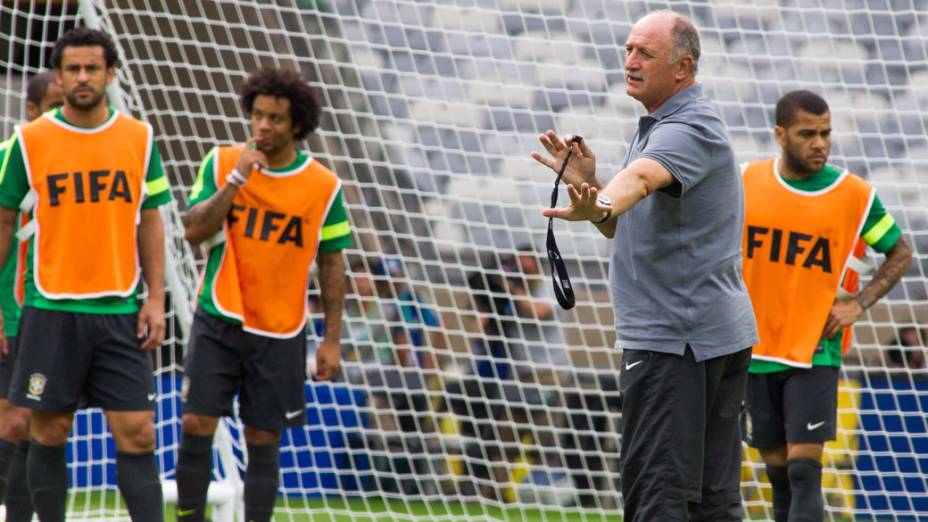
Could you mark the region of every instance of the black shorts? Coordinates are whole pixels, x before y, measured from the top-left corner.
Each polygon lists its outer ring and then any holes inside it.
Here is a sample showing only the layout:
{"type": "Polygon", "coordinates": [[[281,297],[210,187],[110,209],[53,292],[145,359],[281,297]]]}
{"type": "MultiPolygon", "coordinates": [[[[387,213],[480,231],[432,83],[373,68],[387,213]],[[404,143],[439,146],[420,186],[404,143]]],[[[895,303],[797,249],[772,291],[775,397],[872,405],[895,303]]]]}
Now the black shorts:
{"type": "Polygon", "coordinates": [[[751,374],[748,381],[747,402],[747,414],[744,425],[744,439],[750,446],[760,449],[770,449],[782,447],[789,443],[824,443],[835,439],[836,431],[838,367],[813,367],[809,369],[797,369],[765,374],[751,374]]]}
{"type": "Polygon", "coordinates": [[[667,522],[702,521],[726,522],[743,520],[739,482],[741,461],[740,418],[751,352],[750,348],[731,354],[697,362],[688,346],[683,356],[649,351],[629,350],[624,351],[619,385],[622,402],[620,472],[626,522],[655,521],[667,522]]]}
{"type": "Polygon", "coordinates": [[[16,346],[16,337],[7,337],[8,354],[4,357],[0,359],[0,400],[6,400],[8,395],[17,353],[16,346]]]}
{"type": "Polygon", "coordinates": [[[293,337],[284,339],[267,337],[245,332],[240,325],[231,323],[198,309],[194,318],[185,364],[181,395],[184,412],[216,417],[233,415],[233,399],[239,390],[239,415],[244,425],[257,429],[272,431],[305,425],[306,335],[302,331],[293,337]]]}
{"type": "Polygon", "coordinates": [[[90,406],[116,411],[138,411],[153,410],[156,397],[151,354],[141,349],[142,340],[136,338],[137,314],[98,314],[55,311],[27,307],[23,309],[18,339],[19,354],[16,359],[10,391],[10,402],[23,407],[50,412],[73,412],[79,407],[90,406]]]}

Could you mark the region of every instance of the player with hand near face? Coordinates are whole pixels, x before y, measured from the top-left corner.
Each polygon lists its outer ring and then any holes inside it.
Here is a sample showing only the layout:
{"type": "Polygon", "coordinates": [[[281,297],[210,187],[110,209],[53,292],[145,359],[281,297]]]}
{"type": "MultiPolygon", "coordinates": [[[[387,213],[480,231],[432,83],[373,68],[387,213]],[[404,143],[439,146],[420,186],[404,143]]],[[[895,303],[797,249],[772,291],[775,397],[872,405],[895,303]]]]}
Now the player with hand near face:
{"type": "Polygon", "coordinates": [[[339,340],[346,287],[342,249],[351,245],[351,231],[343,204],[339,177],[297,147],[297,142],[316,129],[322,109],[308,83],[298,74],[288,69],[266,68],[254,72],[242,86],[241,103],[251,122],[252,137],[242,145],[215,148],[205,157],[191,192],[190,209],[184,219],[186,237],[191,243],[205,245],[208,255],[186,360],[182,394],[183,407],[182,436],[177,467],[178,521],[203,521],[211,470],[211,445],[219,417],[230,414],[236,389],[240,389],[240,412],[249,458],[244,484],[245,510],[248,522],[271,520],[279,482],[278,446],[282,428],[305,424],[304,382],[305,378],[307,295],[311,265],[316,261],[325,321],[325,334],[316,356],[315,377],[320,380],[332,380],[340,366],[339,340]]]}

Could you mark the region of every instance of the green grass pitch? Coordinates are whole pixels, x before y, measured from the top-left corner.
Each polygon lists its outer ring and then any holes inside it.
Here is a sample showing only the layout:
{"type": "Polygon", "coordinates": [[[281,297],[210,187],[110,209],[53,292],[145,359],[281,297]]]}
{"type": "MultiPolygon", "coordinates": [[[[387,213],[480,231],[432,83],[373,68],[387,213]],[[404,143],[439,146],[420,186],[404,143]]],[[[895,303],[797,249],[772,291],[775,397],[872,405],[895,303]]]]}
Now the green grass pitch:
{"type": "MultiPolygon", "coordinates": [[[[617,515],[607,516],[601,513],[575,511],[564,513],[559,510],[523,509],[512,507],[500,508],[465,502],[454,503],[392,500],[373,498],[351,500],[331,499],[311,499],[306,506],[300,498],[279,498],[277,504],[276,521],[313,522],[410,522],[426,520],[430,522],[492,521],[513,522],[621,522],[621,517],[617,515]]],[[[119,495],[115,490],[104,492],[74,493],[69,503],[73,510],[70,517],[77,520],[101,517],[101,508],[105,517],[128,518],[121,503],[117,504],[119,495]]],[[[165,521],[175,521],[174,506],[168,504],[165,514],[165,521]]]]}

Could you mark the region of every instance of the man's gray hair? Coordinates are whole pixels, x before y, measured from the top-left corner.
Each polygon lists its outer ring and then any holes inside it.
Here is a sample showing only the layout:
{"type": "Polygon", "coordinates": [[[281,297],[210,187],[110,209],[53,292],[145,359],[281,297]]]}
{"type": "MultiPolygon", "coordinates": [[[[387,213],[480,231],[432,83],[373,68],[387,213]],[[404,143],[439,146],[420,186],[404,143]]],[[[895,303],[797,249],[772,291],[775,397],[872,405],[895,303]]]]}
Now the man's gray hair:
{"type": "Polygon", "coordinates": [[[678,63],[685,55],[689,54],[693,60],[693,64],[691,74],[695,76],[698,69],[698,63],[701,53],[700,39],[698,31],[690,19],[679,13],[669,10],[659,10],[648,14],[650,15],[671,15],[674,19],[674,24],[671,33],[672,43],[672,47],[670,55],[670,64],[678,63]]]}

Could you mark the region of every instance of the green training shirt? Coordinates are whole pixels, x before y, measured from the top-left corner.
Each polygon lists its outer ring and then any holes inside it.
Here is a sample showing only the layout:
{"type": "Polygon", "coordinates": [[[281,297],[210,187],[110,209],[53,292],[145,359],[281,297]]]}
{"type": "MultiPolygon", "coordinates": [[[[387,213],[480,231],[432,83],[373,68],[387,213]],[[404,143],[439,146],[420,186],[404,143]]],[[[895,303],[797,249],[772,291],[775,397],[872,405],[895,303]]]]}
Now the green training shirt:
{"type": "MultiPolygon", "coordinates": [[[[877,252],[886,253],[894,246],[901,236],[901,230],[882,204],[879,198],[876,194],[861,232],[861,238],[877,252]]],[[[805,179],[797,180],[782,178],[791,188],[806,192],[815,192],[823,189],[834,183],[844,171],[835,167],[826,165],[821,171],[805,179]]],[[[841,333],[839,332],[835,337],[822,340],[813,355],[812,366],[821,366],[840,367],[842,358],[841,333]]],[[[796,368],[777,362],[752,359],[749,370],[752,373],[771,373],[785,371],[796,368]]]]}
{"type": "MultiPolygon", "coordinates": [[[[0,270],[0,311],[3,317],[4,333],[8,338],[16,336],[20,319],[21,311],[19,304],[15,298],[14,289],[16,282],[17,252],[18,241],[15,234],[18,230],[19,221],[17,219],[11,242],[8,259],[0,270]]],[[[2,172],[7,158],[7,150],[13,142],[12,138],[0,143],[0,172],[2,172]]]]}
{"type": "MultiPolygon", "coordinates": [[[[335,252],[352,246],[351,229],[343,203],[342,193],[340,187],[323,223],[318,252],[335,252]]],[[[217,244],[210,249],[204,274],[204,283],[198,298],[199,305],[205,312],[235,324],[240,324],[240,321],[222,315],[213,301],[210,289],[222,260],[223,244],[217,244]]],[[[213,174],[216,149],[214,148],[206,156],[200,166],[197,177],[191,189],[189,204],[191,208],[196,205],[205,201],[218,191],[213,174]]],[[[268,169],[275,173],[285,173],[299,167],[307,161],[308,157],[304,152],[297,151],[296,159],[291,164],[279,169],[268,169]]]]}
{"type": "MultiPolygon", "coordinates": [[[[127,297],[108,297],[88,299],[49,299],[41,295],[36,288],[33,276],[33,253],[35,236],[29,239],[26,261],[24,305],[49,310],[82,313],[109,314],[125,314],[137,312],[139,308],[138,299],[135,293],[127,297]]],[[[12,209],[18,209],[20,204],[30,189],[26,167],[20,143],[14,135],[7,150],[7,155],[0,169],[0,205],[12,209]]],[[[157,146],[153,143],[146,178],[146,194],[142,204],[142,209],[155,208],[170,202],[172,198],[169,185],[162,166],[157,146]]],[[[71,127],[77,129],[64,118],[59,107],[51,112],[53,117],[71,127]]],[[[110,107],[110,117],[99,128],[106,126],[118,113],[110,107]]],[[[92,129],[80,129],[85,132],[92,129]]]]}

